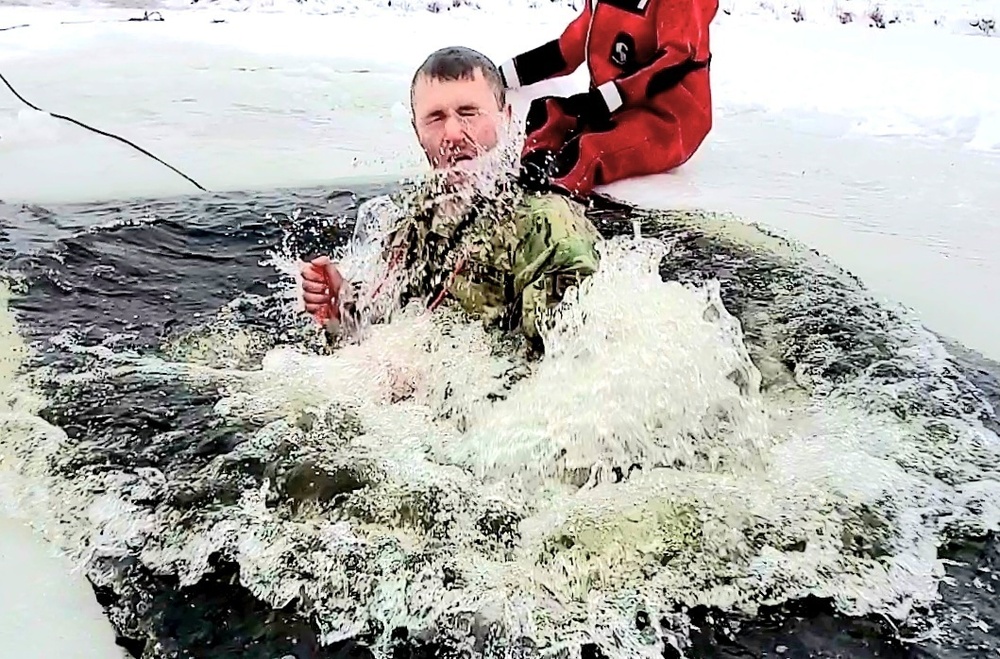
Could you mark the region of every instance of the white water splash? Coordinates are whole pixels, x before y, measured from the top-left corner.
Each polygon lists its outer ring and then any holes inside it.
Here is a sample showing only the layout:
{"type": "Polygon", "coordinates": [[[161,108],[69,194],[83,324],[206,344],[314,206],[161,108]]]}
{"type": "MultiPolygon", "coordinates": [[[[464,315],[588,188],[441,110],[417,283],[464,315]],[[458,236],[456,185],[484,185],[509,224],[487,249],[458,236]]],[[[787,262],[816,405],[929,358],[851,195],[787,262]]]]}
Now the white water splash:
{"type": "MultiPolygon", "coordinates": [[[[215,412],[229,423],[252,421],[261,430],[199,471],[199,482],[221,481],[244,461],[278,464],[274,477],[244,488],[236,502],[188,511],[142,503],[172,484],[157,469],[80,472],[73,481],[50,479],[44,456],[54,457],[57,439],[22,427],[6,443],[41,492],[46,482],[60,497],[48,513],[71,529],[64,546],[93,557],[136,555],[149,569],[177,574],[185,585],[199,580],[215,552],[239,563],[242,584],[274,607],[293,604],[317,621],[327,642],[355,635],[375,618],[386,632],[376,642],[384,650],[395,627],[472,637],[486,657],[514,658],[523,637],[548,654],[596,641],[611,658],[659,656],[664,642],[685,643],[685,621],[673,606],[703,604],[753,614],[758,607],[810,595],[833,598],[846,614],[882,612],[904,620],[914,606],[934,601],[942,568],[935,554],[945,525],[961,519],[995,525],[997,441],[969,416],[952,419],[960,441],[937,446],[918,425],[858,404],[864,393],[845,386],[821,400],[794,386],[763,394],[738,322],[724,309],[716,282],[695,286],[660,281],[657,265],[671,255],[654,239],[619,238],[602,243],[602,269],[565,300],[545,332],[546,357],[526,364],[506,341],[448,309],[432,314],[410,307],[327,356],[287,347],[271,350],[258,365],[238,370],[225,365],[247,363],[238,355],[203,362],[204,351],[172,353],[177,361],[128,360],[128,368],[152,378],[180,375],[191,383],[225,389],[215,412]],[[936,477],[942,464],[963,475],[983,474],[954,486],[936,477]],[[641,611],[653,623],[641,629],[634,622],[641,611]]],[[[114,575],[92,566],[94,583],[112,585],[114,575]]],[[[247,338],[226,347],[235,353],[254,342],[247,338]]],[[[911,349],[933,361],[916,336],[911,349]]]]}
{"type": "Polygon", "coordinates": [[[414,307],[329,356],[308,355],[286,347],[269,353],[258,372],[191,371],[193,379],[220,378],[231,392],[216,410],[230,419],[271,420],[263,430],[225,459],[269,455],[282,441],[294,444],[298,460],[317,465],[314,476],[349,471],[363,484],[334,505],[299,508],[296,514],[264,504],[276,495],[274,483],[180,531],[177,517],[160,517],[158,533],[151,529],[141,557],[147,565],[179,571],[185,582],[197,581],[213,551],[237,557],[245,585],[264,600],[281,607],[304,593],[329,641],[356,634],[370,617],[386,626],[444,630],[499,622],[507,640],[525,636],[548,651],[596,640],[612,657],[655,656],[669,633],[684,633],[672,603],[705,604],[752,614],[759,606],[813,594],[834,597],[846,612],[888,611],[902,616],[914,601],[933,599],[939,573],[933,532],[918,512],[945,491],[878,455],[878,446],[909,441],[906,432],[863,413],[831,406],[819,412],[762,396],[737,323],[724,309],[716,284],[694,287],[661,282],[656,267],[665,251],[656,241],[621,238],[602,245],[605,267],[569,298],[546,333],[547,357],[532,367],[501,351],[497,339],[453,313],[427,314],[414,307]],[[634,628],[638,610],[669,626],[655,633],[634,628]],[[323,420],[305,433],[293,421],[305,412],[323,420]],[[638,465],[624,482],[614,482],[613,467],[626,472],[638,465]],[[484,520],[496,520],[500,531],[483,535],[484,520]]]}

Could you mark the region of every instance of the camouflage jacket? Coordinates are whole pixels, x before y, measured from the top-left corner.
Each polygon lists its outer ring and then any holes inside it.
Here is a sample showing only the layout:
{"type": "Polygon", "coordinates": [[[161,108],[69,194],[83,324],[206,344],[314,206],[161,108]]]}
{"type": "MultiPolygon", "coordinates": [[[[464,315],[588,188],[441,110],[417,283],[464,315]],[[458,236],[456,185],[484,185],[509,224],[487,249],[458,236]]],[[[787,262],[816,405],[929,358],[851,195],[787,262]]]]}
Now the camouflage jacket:
{"type": "Polygon", "coordinates": [[[481,199],[471,206],[474,210],[455,222],[448,222],[431,202],[412,196],[397,202],[405,211],[389,232],[384,244],[389,268],[403,268],[406,277],[399,291],[401,304],[420,298],[432,309],[449,300],[457,302],[469,316],[508,330],[520,329],[529,340],[538,340],[538,319],[541,311],[558,303],[569,286],[578,284],[598,268],[599,258],[596,246],[600,236],[580,205],[563,196],[552,194],[534,194],[508,189],[493,200],[481,199]]]}

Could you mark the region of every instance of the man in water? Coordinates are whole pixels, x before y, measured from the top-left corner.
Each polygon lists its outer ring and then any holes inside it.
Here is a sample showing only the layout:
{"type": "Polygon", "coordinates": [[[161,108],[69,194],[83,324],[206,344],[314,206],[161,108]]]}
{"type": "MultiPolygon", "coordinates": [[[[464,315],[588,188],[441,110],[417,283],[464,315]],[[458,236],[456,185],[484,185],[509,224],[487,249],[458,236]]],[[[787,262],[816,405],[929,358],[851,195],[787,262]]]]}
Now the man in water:
{"type": "Polygon", "coordinates": [[[576,285],[596,270],[600,262],[595,243],[601,238],[579,204],[559,194],[529,192],[506,172],[483,184],[482,164],[496,164],[501,137],[511,126],[511,112],[500,73],[487,57],[470,49],[452,46],[432,53],[414,75],[411,86],[412,125],[441,188],[406,194],[394,203],[396,219],[377,238],[380,274],[375,281],[348,282],[338,266],[324,255],[300,266],[305,310],[335,333],[344,322],[355,322],[361,306],[359,299],[369,299],[389,289],[398,307],[419,299],[431,310],[448,299],[454,299],[469,316],[508,330],[520,330],[535,347],[539,346],[538,315],[558,303],[569,286],[576,285]]]}

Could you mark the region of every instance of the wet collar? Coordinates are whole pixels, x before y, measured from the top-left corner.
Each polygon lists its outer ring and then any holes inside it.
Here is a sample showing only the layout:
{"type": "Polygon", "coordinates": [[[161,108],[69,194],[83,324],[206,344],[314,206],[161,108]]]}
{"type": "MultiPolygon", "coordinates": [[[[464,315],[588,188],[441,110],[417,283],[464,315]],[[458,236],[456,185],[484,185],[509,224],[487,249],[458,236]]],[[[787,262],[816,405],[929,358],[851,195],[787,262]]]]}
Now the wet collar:
{"type": "Polygon", "coordinates": [[[505,215],[504,211],[513,211],[523,194],[521,187],[514,176],[507,176],[499,179],[489,194],[476,190],[463,199],[453,202],[457,208],[449,212],[447,200],[442,202],[432,189],[423,186],[410,189],[406,195],[412,221],[423,235],[432,234],[450,241],[480,219],[492,218],[499,220],[505,215]]]}

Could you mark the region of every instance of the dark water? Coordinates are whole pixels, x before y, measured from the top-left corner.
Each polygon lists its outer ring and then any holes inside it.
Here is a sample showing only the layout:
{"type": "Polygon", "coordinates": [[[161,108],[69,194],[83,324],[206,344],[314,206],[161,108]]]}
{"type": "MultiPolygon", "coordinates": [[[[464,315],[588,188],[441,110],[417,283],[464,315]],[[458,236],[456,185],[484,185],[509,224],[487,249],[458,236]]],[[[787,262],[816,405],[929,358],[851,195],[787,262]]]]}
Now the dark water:
{"type": "MultiPolygon", "coordinates": [[[[288,318],[272,295],[278,277],[272,267],[261,264],[271,249],[283,244],[302,257],[322,252],[329,237],[346,240],[358,203],[385,190],[372,188],[349,191],[309,190],[224,195],[41,208],[0,205],[0,244],[5,270],[14,277],[22,294],[13,304],[25,335],[37,349],[35,360],[65,374],[100,371],[101,356],[79,348],[101,346],[155,355],[169,341],[197,329],[227,304],[245,326],[257,327],[270,337],[260,351],[285,342],[302,343],[307,325],[288,318]]],[[[742,320],[752,355],[761,354],[765,328],[758,321],[763,308],[780,336],[783,366],[830,383],[844,383],[874,363],[885,363],[879,378],[908,383],[905,395],[871,403],[888,407],[900,416],[947,417],[960,407],[996,430],[1000,398],[1000,366],[950,343],[950,359],[940,372],[926,373],[907,363],[886,333],[892,315],[858,299],[859,284],[798,261],[792,262],[704,234],[683,221],[666,220],[664,230],[672,242],[671,258],[662,264],[663,277],[684,280],[720,278],[727,309],[742,320]],[[943,402],[933,393],[938,382],[949,383],[955,399],[943,402]]],[[[74,449],[51,467],[69,479],[84,466],[155,466],[166,474],[171,487],[155,504],[191,509],[234,498],[242,488],[259,485],[266,465],[245,463],[234,477],[207,484],[189,476],[213,457],[231,451],[253,428],[214,426],[211,411],[220,394],[164,377],[159,380],[110,372],[79,385],[44,381],[50,403],[42,415],[65,430],[74,449]]],[[[831,602],[813,598],[767,609],[753,620],[739,620],[714,610],[689,611],[696,625],[690,657],[987,657],[1000,653],[1000,612],[995,593],[1000,556],[991,534],[956,534],[940,553],[955,560],[940,587],[942,604],[929,612],[949,640],[942,644],[916,640],[925,629],[898,629],[884,618],[848,619],[837,614],[831,602]]],[[[175,575],[153,574],[137,561],[125,559],[113,566],[120,579],[115,587],[94,587],[123,644],[135,657],[365,657],[365,637],[328,647],[319,646],[314,625],[290,610],[272,611],[239,585],[236,565],[216,556],[214,573],[192,586],[181,587],[175,575]]],[[[439,639],[414,639],[401,629],[394,657],[464,656],[439,639]]],[[[631,232],[632,209],[601,202],[591,210],[595,222],[606,235],[631,232]]]]}

